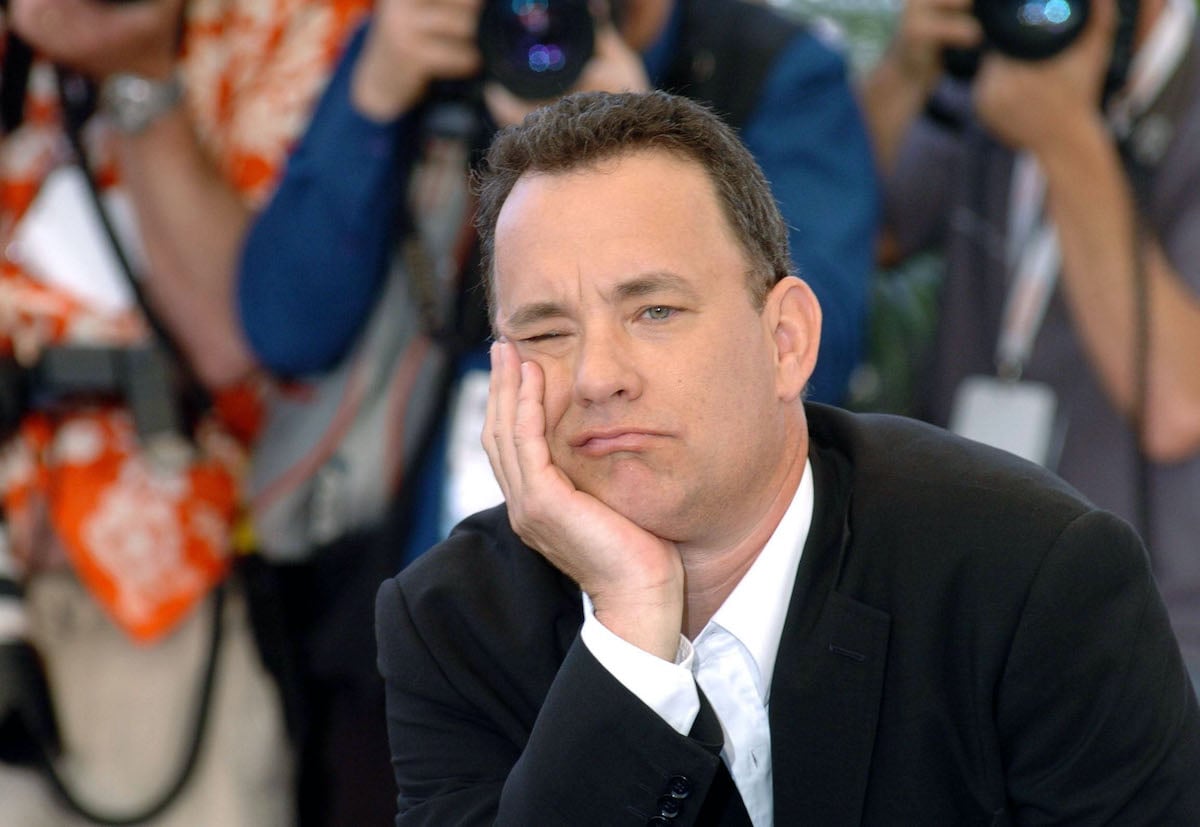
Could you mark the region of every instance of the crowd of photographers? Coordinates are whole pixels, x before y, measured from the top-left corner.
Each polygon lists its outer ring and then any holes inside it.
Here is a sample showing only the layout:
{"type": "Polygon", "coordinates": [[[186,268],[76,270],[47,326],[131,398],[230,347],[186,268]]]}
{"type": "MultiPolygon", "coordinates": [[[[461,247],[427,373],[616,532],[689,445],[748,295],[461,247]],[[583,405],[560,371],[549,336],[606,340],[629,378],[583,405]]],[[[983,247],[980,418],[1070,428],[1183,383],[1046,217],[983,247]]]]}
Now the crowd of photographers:
{"type": "Polygon", "coordinates": [[[32,825],[87,824],[145,815],[151,824],[368,824],[389,822],[395,804],[372,633],[374,589],[466,514],[500,499],[478,441],[486,394],[487,317],[479,295],[468,172],[495,129],[517,121],[542,98],[566,89],[671,89],[707,102],[734,124],[768,176],[791,230],[792,257],[820,299],[826,322],[811,398],[842,405],[873,317],[867,301],[878,268],[935,249],[942,265],[936,329],[929,351],[911,354],[920,374],[912,413],[1027,454],[1142,531],[1192,676],[1200,677],[1200,441],[1200,52],[1194,0],[907,1],[886,54],[857,83],[827,26],[802,24],[746,0],[617,0],[610,9],[554,1],[517,7],[471,0],[277,0],[9,0],[0,91],[0,233],[0,353],[4,353],[0,471],[0,821],[32,825]]]}

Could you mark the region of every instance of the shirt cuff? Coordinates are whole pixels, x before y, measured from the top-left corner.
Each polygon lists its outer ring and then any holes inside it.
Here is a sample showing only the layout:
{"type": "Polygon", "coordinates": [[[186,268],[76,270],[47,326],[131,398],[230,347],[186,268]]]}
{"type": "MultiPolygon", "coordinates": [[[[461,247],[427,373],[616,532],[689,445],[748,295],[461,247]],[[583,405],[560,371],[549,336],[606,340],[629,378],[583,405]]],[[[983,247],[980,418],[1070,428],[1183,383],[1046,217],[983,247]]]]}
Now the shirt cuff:
{"type": "Polygon", "coordinates": [[[641,649],[616,635],[596,619],[591,599],[583,593],[584,622],[580,633],[583,643],[600,664],[633,694],[681,735],[689,734],[700,708],[699,695],[692,672],[694,651],[691,643],[682,635],[674,664],[641,649]]]}

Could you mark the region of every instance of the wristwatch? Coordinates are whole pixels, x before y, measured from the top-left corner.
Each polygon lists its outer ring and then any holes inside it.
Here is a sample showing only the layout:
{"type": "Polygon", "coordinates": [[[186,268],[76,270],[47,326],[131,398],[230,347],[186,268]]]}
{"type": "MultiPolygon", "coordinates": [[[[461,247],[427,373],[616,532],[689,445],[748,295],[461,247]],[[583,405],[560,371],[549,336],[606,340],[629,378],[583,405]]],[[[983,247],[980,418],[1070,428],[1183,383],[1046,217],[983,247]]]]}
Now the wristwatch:
{"type": "Polygon", "coordinates": [[[104,81],[101,91],[101,103],[102,109],[116,129],[124,134],[135,135],[141,133],[159,118],[173,110],[183,100],[183,82],[178,72],[174,72],[167,80],[157,80],[134,74],[113,74],[104,81]]]}

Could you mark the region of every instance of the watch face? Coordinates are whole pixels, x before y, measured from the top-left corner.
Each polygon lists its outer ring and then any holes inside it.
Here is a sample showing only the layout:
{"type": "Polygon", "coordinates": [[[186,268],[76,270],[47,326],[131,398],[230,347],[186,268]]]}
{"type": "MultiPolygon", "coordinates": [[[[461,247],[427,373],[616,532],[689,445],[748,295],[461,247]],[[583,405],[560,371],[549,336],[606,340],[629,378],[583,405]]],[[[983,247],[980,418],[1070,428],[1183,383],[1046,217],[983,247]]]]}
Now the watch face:
{"type": "Polygon", "coordinates": [[[182,87],[178,75],[162,82],[135,75],[116,74],[107,79],[101,92],[104,110],[118,130],[131,134],[141,132],[155,120],[175,107],[182,98],[182,87]]]}

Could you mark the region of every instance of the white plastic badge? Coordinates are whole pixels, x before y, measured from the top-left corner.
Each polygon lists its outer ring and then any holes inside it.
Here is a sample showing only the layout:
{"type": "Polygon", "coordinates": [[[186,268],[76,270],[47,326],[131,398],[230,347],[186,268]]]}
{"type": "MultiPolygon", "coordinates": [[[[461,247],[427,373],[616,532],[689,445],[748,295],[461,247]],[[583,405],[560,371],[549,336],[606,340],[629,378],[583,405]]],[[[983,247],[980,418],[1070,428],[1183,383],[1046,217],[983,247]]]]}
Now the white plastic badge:
{"type": "Polygon", "coordinates": [[[949,429],[957,434],[1005,450],[1050,469],[1055,467],[1061,446],[1062,426],[1055,393],[1048,385],[1039,382],[1006,380],[984,375],[975,375],[967,378],[958,387],[953,402],[949,429]]]}
{"type": "Polygon", "coordinates": [[[490,372],[486,370],[471,370],[461,378],[451,410],[448,435],[445,495],[440,524],[441,533],[444,537],[454,525],[471,514],[503,502],[503,495],[491,469],[490,463],[481,443],[481,434],[485,424],[490,372]]]}
{"type": "MultiPolygon", "coordinates": [[[[133,295],[98,216],[82,171],[76,166],[64,166],[53,171],[40,188],[36,199],[17,226],[8,254],[34,277],[47,284],[68,291],[100,312],[116,312],[132,306],[133,295]]],[[[144,257],[141,251],[132,206],[124,192],[111,190],[104,195],[105,204],[125,251],[138,273],[143,271],[144,257]]]]}

